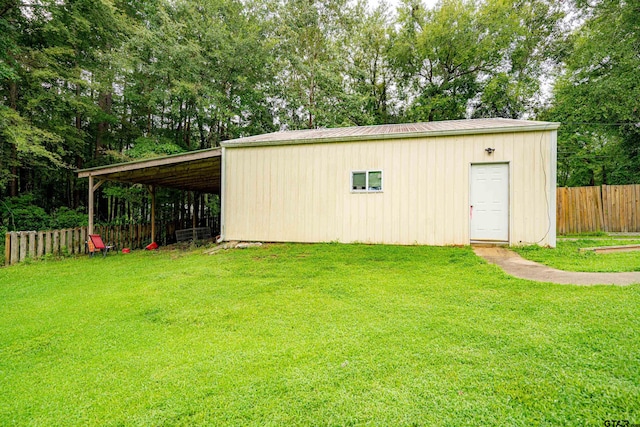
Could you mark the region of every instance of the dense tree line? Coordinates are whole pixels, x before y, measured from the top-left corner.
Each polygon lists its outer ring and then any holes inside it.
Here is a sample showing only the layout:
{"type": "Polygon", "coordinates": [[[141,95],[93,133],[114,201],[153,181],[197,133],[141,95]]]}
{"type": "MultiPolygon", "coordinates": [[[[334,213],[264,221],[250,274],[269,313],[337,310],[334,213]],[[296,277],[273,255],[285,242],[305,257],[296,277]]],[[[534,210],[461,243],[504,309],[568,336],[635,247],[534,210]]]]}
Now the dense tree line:
{"type": "Polygon", "coordinates": [[[568,36],[562,69],[554,89],[554,95],[550,108],[541,116],[562,122],[559,134],[559,185],[580,185],[640,183],[640,0],[605,0],[597,1],[575,0],[585,22],[568,36]]]}
{"type": "MultiPolygon", "coordinates": [[[[374,9],[361,0],[0,0],[0,201],[1,221],[10,227],[7,217],[20,206],[38,206],[54,221],[61,206],[79,213],[85,204],[87,183],[75,178],[74,169],[217,146],[223,140],[278,130],[488,117],[533,118],[561,121],[559,157],[559,185],[640,182],[640,0],[576,0],[567,3],[548,0],[442,0],[430,10],[418,0],[405,0],[394,12],[384,3],[374,9]]],[[[137,202],[143,197],[139,190],[106,185],[100,197],[137,202]]],[[[103,220],[113,219],[112,211],[103,212],[103,220]]],[[[184,202],[188,196],[170,193],[184,202]]]]}

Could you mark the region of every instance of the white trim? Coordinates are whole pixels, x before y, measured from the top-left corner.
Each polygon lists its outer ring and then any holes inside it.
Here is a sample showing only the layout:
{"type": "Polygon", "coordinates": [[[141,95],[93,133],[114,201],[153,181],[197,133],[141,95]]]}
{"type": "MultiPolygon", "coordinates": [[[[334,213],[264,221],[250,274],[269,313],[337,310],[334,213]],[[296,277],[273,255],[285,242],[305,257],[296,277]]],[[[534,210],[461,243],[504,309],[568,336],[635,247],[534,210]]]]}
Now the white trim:
{"type": "Polygon", "coordinates": [[[226,158],[225,153],[226,149],[222,146],[221,157],[221,174],[220,197],[220,238],[218,239],[218,243],[225,240],[225,219],[226,197],[226,158]]]}
{"type": "Polygon", "coordinates": [[[557,207],[557,197],[556,193],[557,185],[556,186],[557,178],[557,130],[552,130],[550,133],[550,138],[549,147],[550,151],[549,178],[548,188],[549,194],[549,226],[548,243],[550,247],[555,248],[556,244],[557,231],[556,228],[557,221],[556,217],[557,207]]]}
{"type": "Polygon", "coordinates": [[[382,193],[384,189],[384,174],[382,169],[372,169],[370,170],[352,170],[350,173],[350,189],[351,193],[382,193]],[[378,172],[380,173],[381,184],[379,190],[373,190],[369,189],[369,174],[378,172]],[[365,173],[365,189],[353,189],[353,176],[357,173],[365,173]]]}

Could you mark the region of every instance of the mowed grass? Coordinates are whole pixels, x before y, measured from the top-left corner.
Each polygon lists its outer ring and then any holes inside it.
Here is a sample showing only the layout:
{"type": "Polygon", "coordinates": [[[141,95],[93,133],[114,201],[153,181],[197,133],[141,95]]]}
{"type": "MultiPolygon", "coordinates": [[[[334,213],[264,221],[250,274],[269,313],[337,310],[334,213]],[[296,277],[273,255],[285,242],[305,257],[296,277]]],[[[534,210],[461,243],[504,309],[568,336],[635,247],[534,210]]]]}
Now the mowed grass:
{"type": "Polygon", "coordinates": [[[570,271],[599,272],[625,272],[640,271],[640,250],[628,252],[604,253],[597,254],[590,251],[580,252],[581,248],[608,246],[635,245],[640,244],[640,239],[621,238],[591,238],[587,236],[583,236],[575,240],[558,240],[556,248],[545,248],[538,246],[515,247],[511,248],[523,257],[558,269],[570,271]]]}
{"type": "Polygon", "coordinates": [[[260,248],[224,251],[211,257],[198,252],[139,252],[128,255],[51,261],[0,269],[0,425],[70,426],[75,425],[427,425],[602,425],[606,418],[640,422],[640,287],[584,287],[543,284],[511,278],[475,256],[469,248],[406,247],[327,244],[321,245],[270,245],[260,248]]]}

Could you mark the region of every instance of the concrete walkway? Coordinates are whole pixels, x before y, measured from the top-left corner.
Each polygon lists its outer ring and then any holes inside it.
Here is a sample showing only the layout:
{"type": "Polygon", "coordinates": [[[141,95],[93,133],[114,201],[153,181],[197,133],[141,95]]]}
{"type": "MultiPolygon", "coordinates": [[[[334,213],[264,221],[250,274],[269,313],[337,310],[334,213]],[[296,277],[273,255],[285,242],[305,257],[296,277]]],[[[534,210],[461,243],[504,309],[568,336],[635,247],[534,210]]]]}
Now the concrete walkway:
{"type": "Polygon", "coordinates": [[[506,273],[516,277],[530,280],[560,284],[589,285],[603,284],[616,285],[628,285],[636,283],[640,283],[640,272],[602,273],[580,272],[572,272],[555,269],[523,258],[513,251],[500,247],[473,247],[475,254],[485,259],[490,263],[500,266],[506,273]]]}

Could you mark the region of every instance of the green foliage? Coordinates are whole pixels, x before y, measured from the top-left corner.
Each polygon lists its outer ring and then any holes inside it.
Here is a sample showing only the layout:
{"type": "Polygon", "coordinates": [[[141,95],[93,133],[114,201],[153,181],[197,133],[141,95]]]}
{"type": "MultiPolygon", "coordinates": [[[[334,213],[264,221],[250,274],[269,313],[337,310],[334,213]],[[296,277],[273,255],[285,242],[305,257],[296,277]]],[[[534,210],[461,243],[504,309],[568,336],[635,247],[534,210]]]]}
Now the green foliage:
{"type": "Polygon", "coordinates": [[[219,195],[211,195],[206,198],[206,203],[212,215],[217,216],[220,214],[221,206],[221,200],[219,195]]]}
{"type": "Polygon", "coordinates": [[[623,184],[640,182],[640,129],[636,126],[640,121],[640,112],[637,107],[637,101],[640,97],[640,37],[639,4],[637,0],[626,2],[610,0],[603,0],[594,3],[578,2],[585,22],[572,33],[570,48],[566,61],[566,70],[555,86],[553,108],[547,115],[551,119],[568,123],[559,135],[559,181],[579,185],[588,183],[623,184]]]}
{"type": "Polygon", "coordinates": [[[275,30],[279,41],[275,47],[281,69],[277,79],[277,96],[282,100],[281,121],[291,128],[313,128],[327,126],[336,126],[354,123],[347,111],[343,110],[347,95],[343,89],[342,82],[346,62],[346,46],[350,21],[351,7],[345,0],[334,1],[322,0],[291,0],[281,4],[277,11],[279,19],[275,30]]]}
{"type": "Polygon", "coordinates": [[[4,227],[11,231],[29,231],[46,230],[49,226],[51,218],[42,207],[35,205],[35,200],[33,194],[25,194],[19,197],[7,198],[0,203],[0,219],[4,227]]]}
{"type": "Polygon", "coordinates": [[[518,119],[527,109],[525,103],[533,97],[538,89],[538,82],[534,79],[530,83],[514,81],[507,73],[498,73],[490,79],[484,87],[480,96],[480,100],[474,113],[474,117],[504,117],[518,119]]]}
{"type": "Polygon", "coordinates": [[[32,125],[28,120],[24,118],[15,110],[0,105],[0,153],[4,158],[0,163],[0,187],[6,185],[12,177],[11,168],[18,165],[33,167],[37,166],[46,167],[66,167],[61,158],[62,152],[54,146],[62,140],[55,134],[32,125]]]}
{"type": "Polygon", "coordinates": [[[249,134],[269,132],[275,128],[265,91],[271,76],[269,65],[273,60],[268,53],[268,40],[265,36],[263,25],[258,20],[257,11],[234,0],[207,0],[196,5],[188,1],[158,2],[147,23],[135,27],[133,36],[122,46],[120,60],[125,71],[123,75],[125,90],[123,99],[138,121],[131,138],[161,136],[188,150],[216,146],[223,140],[249,134]],[[162,116],[155,121],[153,114],[162,116]]]}
{"type": "Polygon", "coordinates": [[[139,137],[134,142],[132,148],[126,150],[126,155],[134,159],[152,158],[154,157],[163,156],[180,153],[184,151],[181,147],[174,143],[170,139],[156,137],[158,138],[139,137]]]}
{"type": "Polygon", "coordinates": [[[214,256],[170,251],[146,252],[44,262],[0,268],[0,389],[0,424],[77,425],[316,425],[471,425],[475,426],[600,425],[607,418],[636,420],[640,419],[639,319],[640,295],[637,287],[582,287],[537,283],[512,278],[476,257],[469,248],[449,248],[327,244],[323,245],[267,245],[260,248],[223,251],[214,256]]]}
{"type": "Polygon", "coordinates": [[[446,0],[438,3],[434,9],[426,11],[419,1],[405,1],[399,12],[399,28],[394,36],[391,59],[401,78],[399,82],[408,105],[405,113],[408,120],[437,120],[466,118],[469,112],[475,117],[496,116],[518,118],[533,110],[544,63],[552,54],[563,14],[559,6],[547,1],[493,1],[489,2],[454,0],[446,0]]]}
{"type": "Polygon", "coordinates": [[[0,201],[0,231],[4,230],[15,231],[35,231],[78,227],[87,225],[88,219],[86,214],[81,209],[73,210],[66,207],[61,207],[49,214],[41,207],[36,202],[34,194],[25,194],[18,197],[8,198],[4,200],[0,201]]]}
{"type": "Polygon", "coordinates": [[[351,122],[358,125],[383,124],[393,122],[398,108],[394,90],[394,84],[393,71],[389,61],[391,17],[387,5],[383,4],[368,14],[364,3],[358,3],[350,14],[352,19],[352,24],[349,28],[347,44],[344,48],[346,54],[345,81],[345,90],[347,94],[343,103],[351,122]]]}
{"type": "Polygon", "coordinates": [[[73,210],[63,206],[53,212],[49,225],[49,229],[55,229],[74,228],[88,225],[88,215],[81,209],[73,210]]]}
{"type": "Polygon", "coordinates": [[[15,57],[17,52],[16,34],[17,36],[15,21],[20,18],[20,13],[18,8],[19,0],[4,0],[0,9],[0,81],[5,80],[12,80],[17,77],[15,69],[16,65],[15,57]]]}
{"type": "Polygon", "coordinates": [[[540,91],[541,82],[549,79],[549,71],[557,67],[564,44],[563,22],[568,7],[559,2],[540,0],[533,1],[523,0],[516,0],[502,4],[498,2],[491,6],[488,15],[491,19],[502,20],[502,37],[509,42],[501,48],[502,63],[486,75],[479,100],[471,103],[473,110],[472,117],[495,117],[520,118],[524,115],[536,115],[539,109],[543,107],[543,100],[540,91]],[[511,4],[511,10],[503,9],[511,4]]]}
{"type": "MultiPolygon", "coordinates": [[[[199,0],[159,0],[151,2],[111,0],[35,1],[4,0],[0,8],[0,198],[30,192],[49,215],[62,205],[74,210],[86,204],[86,181],[78,181],[73,170],[218,146],[222,140],[283,129],[327,127],[475,117],[533,117],[561,121],[558,180],[563,185],[636,182],[640,179],[640,134],[637,101],[640,97],[637,1],[558,2],[549,0],[442,0],[429,10],[420,0],[404,0],[395,16],[385,3],[372,10],[365,1],[330,0],[199,0]],[[545,108],[540,85],[558,77],[552,108],[545,108]],[[566,26],[565,13],[583,20],[566,26]]],[[[98,205],[105,206],[108,193],[97,192],[98,205]]],[[[182,204],[182,194],[172,194],[171,205],[182,204]]]]}
{"type": "MultiPolygon", "coordinates": [[[[570,123],[560,128],[558,134],[558,185],[563,186],[583,186],[607,184],[626,184],[638,182],[627,151],[622,147],[625,142],[616,129],[609,126],[602,126],[598,124],[574,124],[570,123]]],[[[558,116],[552,116],[551,120],[559,120],[558,116]]]]}

